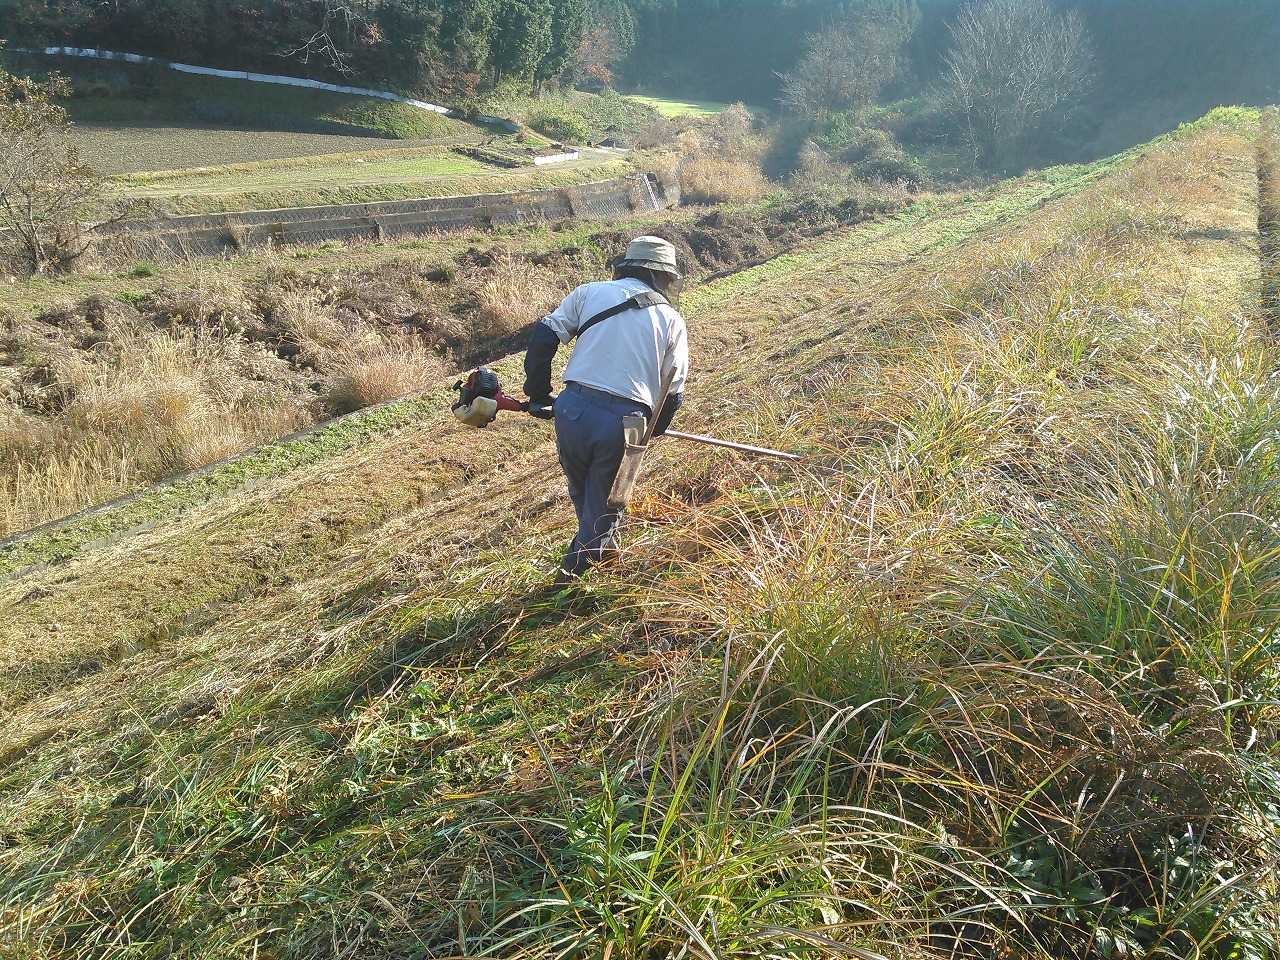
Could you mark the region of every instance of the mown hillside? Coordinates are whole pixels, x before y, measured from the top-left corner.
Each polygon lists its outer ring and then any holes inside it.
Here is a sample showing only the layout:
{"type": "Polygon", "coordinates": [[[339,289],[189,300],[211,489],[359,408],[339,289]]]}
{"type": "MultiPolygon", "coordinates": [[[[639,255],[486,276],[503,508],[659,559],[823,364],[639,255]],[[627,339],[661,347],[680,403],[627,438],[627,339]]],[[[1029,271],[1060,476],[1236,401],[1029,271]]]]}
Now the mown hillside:
{"type": "MultiPolygon", "coordinates": [[[[571,603],[541,590],[572,525],[548,428],[513,415],[483,432],[461,429],[448,412],[446,387],[246,456],[239,480],[152,494],[94,519],[111,538],[49,529],[0,548],[0,957],[837,957],[1275,957],[1279,951],[1280,773],[1277,750],[1280,459],[1275,340],[1277,151],[1274,120],[1223,110],[1142,148],[1088,167],[1055,168],[974,193],[932,197],[891,218],[838,231],[685,294],[695,366],[683,428],[805,454],[800,468],[662,440],[627,523],[624,554],[571,603]]],[[[518,383],[518,354],[495,365],[518,383]]]]}

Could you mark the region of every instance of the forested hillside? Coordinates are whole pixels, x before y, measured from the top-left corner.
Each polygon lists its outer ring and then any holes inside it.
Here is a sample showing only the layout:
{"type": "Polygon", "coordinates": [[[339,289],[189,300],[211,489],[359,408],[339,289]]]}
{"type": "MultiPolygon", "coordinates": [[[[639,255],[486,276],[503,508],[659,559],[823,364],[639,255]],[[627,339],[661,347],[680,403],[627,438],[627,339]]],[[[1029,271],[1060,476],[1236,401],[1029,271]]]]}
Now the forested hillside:
{"type": "Polygon", "coordinates": [[[21,43],[70,44],[115,49],[212,66],[303,73],[320,78],[354,77],[461,104],[481,86],[509,79],[526,86],[557,76],[570,67],[587,31],[589,0],[382,0],[368,3],[343,0],[115,0],[111,2],[28,0],[0,1],[0,35],[21,43]]]}
{"type": "MultiPolygon", "coordinates": [[[[0,0],[0,35],[15,43],[69,43],[126,50],[221,67],[294,70],[328,78],[344,74],[458,102],[505,80],[526,88],[560,77],[571,83],[608,82],[615,74],[627,83],[720,100],[775,105],[781,91],[781,75],[801,59],[814,33],[872,16],[904,24],[911,39],[895,93],[917,95],[938,78],[961,0],[111,0],[0,0]]],[[[1094,107],[1113,111],[1119,102],[1191,97],[1199,109],[1221,103],[1270,101],[1280,83],[1280,17],[1274,0],[1050,0],[1057,11],[1078,10],[1088,29],[1096,56],[1094,107]]]]}

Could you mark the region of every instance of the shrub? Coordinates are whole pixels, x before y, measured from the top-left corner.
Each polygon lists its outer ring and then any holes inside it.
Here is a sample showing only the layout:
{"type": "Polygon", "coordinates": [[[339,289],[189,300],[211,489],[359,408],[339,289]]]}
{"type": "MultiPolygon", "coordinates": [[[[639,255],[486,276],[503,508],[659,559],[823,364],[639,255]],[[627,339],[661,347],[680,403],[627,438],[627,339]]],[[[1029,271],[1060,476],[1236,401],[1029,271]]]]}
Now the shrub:
{"type": "Polygon", "coordinates": [[[590,139],[591,129],[588,120],[565,105],[545,105],[530,115],[527,122],[533,129],[555,140],[567,143],[582,143],[590,139]]]}
{"type": "Polygon", "coordinates": [[[894,182],[904,182],[908,184],[920,184],[928,180],[928,174],[921,162],[903,151],[870,157],[856,164],[853,169],[855,175],[861,179],[894,182]]]}
{"type": "Polygon", "coordinates": [[[836,160],[852,167],[854,175],[864,179],[899,180],[919,184],[927,181],[928,175],[922,163],[906,151],[890,132],[879,128],[863,125],[858,116],[840,115],[833,119],[816,142],[836,160]]]}

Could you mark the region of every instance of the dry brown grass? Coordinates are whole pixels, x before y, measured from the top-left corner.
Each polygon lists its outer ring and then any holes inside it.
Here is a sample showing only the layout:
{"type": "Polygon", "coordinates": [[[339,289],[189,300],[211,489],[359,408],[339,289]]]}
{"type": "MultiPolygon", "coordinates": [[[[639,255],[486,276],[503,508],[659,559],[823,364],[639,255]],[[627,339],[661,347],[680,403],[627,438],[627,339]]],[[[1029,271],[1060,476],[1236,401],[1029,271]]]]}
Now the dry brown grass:
{"type": "Polygon", "coordinates": [[[417,339],[407,336],[389,336],[357,342],[346,346],[328,359],[332,372],[329,386],[325,396],[325,403],[332,412],[340,414],[385,401],[427,388],[443,379],[447,373],[446,365],[440,357],[426,349],[417,339]]]}
{"type": "Polygon", "coordinates": [[[658,161],[663,183],[669,182],[673,174],[678,177],[683,200],[698,203],[751,203],[761,200],[777,188],[763,174],[761,163],[769,148],[769,142],[756,128],[756,120],[742,104],[736,104],[713,116],[685,120],[686,126],[671,141],[670,148],[674,156],[683,158],[671,171],[669,161],[658,161]]]}
{"type": "Polygon", "coordinates": [[[324,293],[313,287],[291,290],[282,290],[272,299],[268,307],[273,325],[279,329],[283,337],[296,352],[297,363],[315,365],[327,354],[344,346],[350,338],[350,334],[339,321],[331,304],[325,302],[324,293]]]}
{"type": "Polygon", "coordinates": [[[179,288],[162,288],[152,297],[152,312],[164,315],[172,325],[202,327],[217,326],[227,330],[240,331],[251,323],[255,313],[254,304],[244,283],[234,277],[219,273],[198,272],[192,284],[179,288]]]}
{"type": "Polygon", "coordinates": [[[568,288],[568,268],[543,267],[512,255],[479,255],[466,267],[412,261],[355,271],[327,270],[304,275],[289,262],[268,264],[267,277],[256,281],[202,266],[189,283],[169,285],[123,302],[102,295],[61,305],[36,317],[8,316],[0,333],[0,398],[7,404],[0,419],[0,533],[23,529],[244,450],[325,417],[388,400],[445,380],[453,371],[447,355],[506,337],[555,306],[568,288]]]}
{"type": "Polygon", "coordinates": [[[32,401],[47,408],[42,416],[8,402],[0,412],[0,533],[21,529],[102,501],[168,475],[201,466],[301,426],[307,419],[305,408],[287,394],[256,381],[254,352],[239,342],[188,329],[168,331],[126,329],[123,323],[99,342],[100,355],[57,343],[45,345],[42,370],[47,383],[32,401]]]}
{"type": "Polygon", "coordinates": [[[476,287],[475,296],[477,304],[473,321],[474,340],[497,339],[508,336],[554,309],[569,290],[567,285],[558,282],[548,271],[522,259],[506,256],[496,261],[476,287]]]}
{"type": "Polygon", "coordinates": [[[775,189],[756,163],[750,161],[708,157],[687,160],[680,168],[680,180],[683,200],[700,203],[753,203],[762,199],[775,189]]]}

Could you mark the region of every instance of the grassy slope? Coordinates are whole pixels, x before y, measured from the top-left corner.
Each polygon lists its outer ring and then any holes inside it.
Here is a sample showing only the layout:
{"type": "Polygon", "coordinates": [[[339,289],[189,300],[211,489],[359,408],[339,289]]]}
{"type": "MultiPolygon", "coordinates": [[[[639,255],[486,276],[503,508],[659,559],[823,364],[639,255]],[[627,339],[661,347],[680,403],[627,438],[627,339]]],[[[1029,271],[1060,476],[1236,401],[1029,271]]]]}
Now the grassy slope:
{"type": "MultiPolygon", "coordinates": [[[[795,316],[831,299],[836,290],[865,283],[866,258],[880,253],[896,264],[906,263],[928,249],[946,248],[1008,216],[1036,207],[1047,197],[1078,185],[1079,171],[1037,178],[977,197],[940,201],[899,219],[818,244],[721,281],[685,298],[692,322],[698,325],[704,355],[710,348],[732,352],[741,339],[757,336],[781,317],[795,316]],[[723,334],[699,318],[701,302],[719,300],[716,313],[732,318],[723,334]],[[781,294],[784,303],[773,302],[781,294]]],[[[110,637],[167,630],[168,622],[154,622],[156,600],[149,615],[140,615],[135,604],[147,604],[146,593],[133,588],[113,592],[125,606],[121,614],[103,619],[103,609],[80,603],[76,595],[22,606],[0,631],[0,651],[9,637],[36,636],[35,625],[52,619],[90,648],[110,637]]],[[[478,454],[486,459],[495,432],[519,444],[537,443],[541,435],[523,422],[506,423],[485,435],[488,444],[479,444],[473,434],[456,431],[442,396],[414,442],[427,445],[435,454],[427,457],[420,448],[413,451],[422,464],[466,462],[478,454]]],[[[2,568],[22,568],[64,552],[59,539],[29,547],[20,542],[7,551],[2,568]]],[[[406,438],[396,435],[355,451],[353,457],[380,462],[382,445],[400,447],[406,438]]],[[[158,562],[167,565],[172,559],[167,539],[158,528],[146,537],[158,541],[158,562]]],[[[166,608],[180,607],[188,601],[169,586],[156,586],[166,608]]],[[[381,490],[401,489],[405,482],[397,470],[376,485],[381,490]]],[[[171,534],[185,539],[191,517],[174,519],[171,534]]],[[[741,377],[740,363],[731,359],[725,374],[730,381],[741,377]]],[[[74,534],[75,540],[96,539],[99,521],[86,532],[74,534]]],[[[22,658],[30,671],[39,671],[40,660],[24,660],[30,654],[24,643],[22,658]]],[[[498,365],[514,382],[516,368],[514,359],[498,365]]],[[[288,540],[302,531],[289,531],[287,524],[271,523],[288,540]]],[[[222,522],[226,505],[214,503],[215,523],[222,522]]],[[[343,460],[324,468],[328,474],[348,468],[343,460]]],[[[146,513],[131,513],[130,527],[145,521],[146,513]]],[[[97,596],[105,595],[99,584],[84,585],[97,596]]],[[[220,580],[213,567],[206,566],[207,580],[220,580]]],[[[138,560],[129,561],[131,579],[141,566],[138,560]]],[[[264,491],[255,491],[254,498],[279,499],[264,491]]],[[[242,582],[234,578],[226,589],[239,590],[242,582]]],[[[288,476],[283,482],[296,489],[299,480],[288,476]]],[[[152,573],[137,577],[139,585],[152,579],[152,573]]],[[[92,556],[86,564],[97,569],[101,566],[92,556]]],[[[310,496],[305,489],[298,489],[301,499],[310,496]]],[[[14,590],[30,590],[25,581],[14,590]]],[[[194,561],[204,565],[208,559],[200,556],[194,561]]]]}
{"type": "MultiPolygon", "coordinates": [[[[849,479],[832,487],[782,470],[664,443],[650,469],[646,498],[633,510],[631,559],[595,588],[614,602],[566,621],[563,610],[528,591],[542,578],[569,530],[547,430],[512,418],[482,434],[461,432],[441,404],[426,408],[412,426],[372,438],[249,490],[227,492],[130,540],[1,587],[0,653],[5,669],[0,869],[8,876],[0,923],[32,945],[33,955],[103,955],[129,941],[133,956],[469,951],[500,885],[524,874],[517,814],[584,809],[559,803],[546,773],[600,786],[599,765],[638,755],[643,765],[652,743],[649,728],[620,722],[642,705],[662,713],[704,663],[715,669],[719,638],[756,623],[766,633],[803,634],[783,585],[812,582],[854,561],[820,555],[845,516],[866,543],[898,538],[899,558],[881,569],[868,553],[866,584],[926,582],[933,568],[955,567],[958,578],[984,571],[983,552],[1005,550],[989,514],[1003,510],[1010,526],[1029,522],[1019,509],[995,501],[948,532],[947,525],[909,529],[942,499],[989,485],[983,463],[1064,462],[1114,418],[1107,379],[1110,341],[1012,338],[982,368],[1024,378],[1019,390],[994,398],[965,373],[960,340],[940,340],[1088,236],[1096,221],[1111,268],[1062,288],[1063,297],[1115,297],[1107,315],[1136,325],[1171,309],[1206,338],[1234,324],[1257,291],[1256,185],[1250,147],[1237,132],[1211,129],[1095,170],[1056,170],[977,195],[936,201],[706,286],[685,298],[698,363],[685,428],[812,451],[841,462],[849,479]],[[983,417],[1017,417],[1034,385],[1041,425],[995,454],[983,417]],[[926,417],[935,396],[970,399],[932,441],[965,449],[924,448],[926,417]],[[931,389],[894,380],[922,355],[938,360],[931,389]],[[828,503],[829,522],[807,528],[802,504],[828,503]],[[735,572],[755,571],[740,595],[727,590],[735,572]]],[[[827,930],[847,942],[886,942],[894,925],[831,890],[822,910],[794,910],[792,924],[853,921],[827,930]]],[[[709,891],[724,925],[748,915],[761,887],[709,891]]],[[[590,930],[599,882],[582,859],[563,877],[595,887],[564,922],[590,930]]],[[[838,605],[848,611],[874,601],[841,580],[838,605]]],[[[694,729],[716,725],[708,703],[689,707],[694,729]]],[[[638,915],[633,900],[605,903],[604,915],[638,915]]],[[[917,907],[917,917],[948,912],[946,895],[917,907]]],[[[636,956],[626,931],[611,934],[618,956],[636,956]]],[[[758,940],[722,946],[717,953],[751,953],[758,940]]],[[[498,365],[516,381],[517,357],[498,365]]]]}

